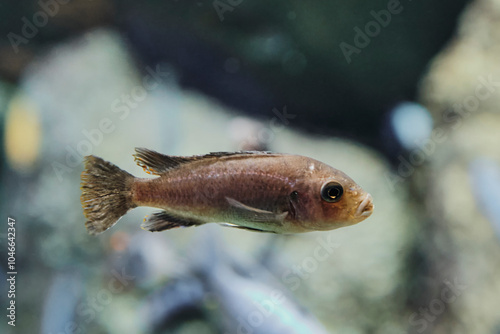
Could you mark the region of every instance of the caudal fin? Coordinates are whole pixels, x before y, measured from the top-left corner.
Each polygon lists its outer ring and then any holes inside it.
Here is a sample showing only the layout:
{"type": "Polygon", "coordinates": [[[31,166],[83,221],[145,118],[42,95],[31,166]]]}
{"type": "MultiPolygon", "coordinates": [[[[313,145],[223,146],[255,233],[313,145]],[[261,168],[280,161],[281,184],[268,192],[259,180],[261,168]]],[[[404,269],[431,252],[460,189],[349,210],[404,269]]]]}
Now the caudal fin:
{"type": "Polygon", "coordinates": [[[93,155],[85,157],[85,168],[81,175],[81,188],[82,192],[81,199],[84,214],[87,219],[85,225],[89,234],[96,235],[103,232],[111,227],[129,210],[136,207],[131,197],[131,188],[134,178],[132,175],[112,164],[100,158],[93,155]]]}

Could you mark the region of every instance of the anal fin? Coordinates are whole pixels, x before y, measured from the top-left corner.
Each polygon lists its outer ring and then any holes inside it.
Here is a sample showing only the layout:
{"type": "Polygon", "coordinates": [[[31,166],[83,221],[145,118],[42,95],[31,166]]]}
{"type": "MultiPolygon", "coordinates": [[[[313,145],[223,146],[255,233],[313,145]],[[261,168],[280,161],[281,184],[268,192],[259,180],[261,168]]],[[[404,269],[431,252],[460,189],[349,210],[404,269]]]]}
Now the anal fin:
{"type": "Polygon", "coordinates": [[[169,213],[165,211],[160,211],[146,217],[141,225],[142,229],[152,232],[162,231],[174,228],[195,226],[203,224],[204,222],[193,219],[176,216],[169,213]]]}

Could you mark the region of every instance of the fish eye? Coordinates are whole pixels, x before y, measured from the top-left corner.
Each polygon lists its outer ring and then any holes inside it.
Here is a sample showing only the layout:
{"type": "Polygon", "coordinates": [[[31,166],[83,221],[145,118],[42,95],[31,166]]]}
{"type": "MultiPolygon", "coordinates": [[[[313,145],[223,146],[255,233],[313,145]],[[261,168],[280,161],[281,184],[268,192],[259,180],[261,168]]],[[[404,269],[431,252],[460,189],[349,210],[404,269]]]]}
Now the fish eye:
{"type": "Polygon", "coordinates": [[[298,198],[298,193],[297,191],[293,191],[292,193],[291,191],[290,198],[293,200],[297,200],[298,198]]]}
{"type": "Polygon", "coordinates": [[[340,200],[342,196],[344,191],[342,185],[337,182],[328,182],[322,186],[321,193],[321,195],[322,199],[328,202],[332,203],[336,202],[340,200]]]}

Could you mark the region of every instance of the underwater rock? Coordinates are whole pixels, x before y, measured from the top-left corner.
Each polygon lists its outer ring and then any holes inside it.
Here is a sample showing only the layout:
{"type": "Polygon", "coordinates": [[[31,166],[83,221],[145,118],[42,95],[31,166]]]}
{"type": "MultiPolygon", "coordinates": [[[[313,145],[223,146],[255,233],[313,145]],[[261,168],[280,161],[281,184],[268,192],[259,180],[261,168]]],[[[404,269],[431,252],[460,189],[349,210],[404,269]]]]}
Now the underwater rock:
{"type": "Polygon", "coordinates": [[[448,278],[455,277],[466,287],[460,297],[445,307],[454,315],[448,321],[448,328],[439,327],[433,332],[494,332],[498,330],[500,320],[495,309],[500,298],[500,283],[497,278],[500,274],[500,244],[495,233],[498,223],[490,208],[492,197],[496,180],[493,174],[487,172],[479,161],[490,161],[489,165],[500,164],[500,152],[497,147],[500,140],[500,62],[500,24],[496,18],[500,15],[500,2],[496,0],[477,0],[470,3],[461,18],[455,37],[430,65],[429,71],[423,80],[420,93],[422,103],[432,112],[436,125],[433,132],[440,135],[439,141],[429,141],[427,148],[433,148],[426,158],[428,162],[426,178],[422,188],[427,198],[427,210],[433,214],[437,232],[433,236],[434,244],[449,261],[448,278]]]}

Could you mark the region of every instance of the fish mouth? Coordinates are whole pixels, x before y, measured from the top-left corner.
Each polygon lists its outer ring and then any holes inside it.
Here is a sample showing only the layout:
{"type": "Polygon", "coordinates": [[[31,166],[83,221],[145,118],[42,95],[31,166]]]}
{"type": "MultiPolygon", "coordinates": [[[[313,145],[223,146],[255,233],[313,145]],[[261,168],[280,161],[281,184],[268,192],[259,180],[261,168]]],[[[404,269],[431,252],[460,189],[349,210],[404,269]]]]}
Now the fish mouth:
{"type": "Polygon", "coordinates": [[[373,200],[372,196],[368,193],[359,205],[355,213],[357,217],[367,217],[371,215],[373,211],[374,207],[373,200]]]}

